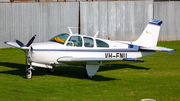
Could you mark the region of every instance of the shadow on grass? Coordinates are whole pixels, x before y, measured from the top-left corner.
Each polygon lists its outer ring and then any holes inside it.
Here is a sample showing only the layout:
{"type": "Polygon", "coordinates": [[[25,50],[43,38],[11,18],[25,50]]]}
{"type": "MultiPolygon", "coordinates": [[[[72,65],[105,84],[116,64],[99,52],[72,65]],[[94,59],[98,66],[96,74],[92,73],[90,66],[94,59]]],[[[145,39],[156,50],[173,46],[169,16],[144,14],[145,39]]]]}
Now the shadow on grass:
{"type": "MultiPolygon", "coordinates": [[[[49,73],[48,74],[47,69],[41,68],[35,68],[35,71],[33,71],[33,76],[34,76],[51,75],[67,77],[72,78],[84,79],[84,74],[86,71],[85,67],[67,66],[58,66],[55,73],[49,73]]],[[[27,67],[23,64],[14,63],[4,62],[0,62],[0,66],[4,66],[6,67],[13,68],[16,70],[2,71],[0,73],[4,73],[14,75],[18,75],[24,78],[25,78],[25,67],[27,67]]],[[[126,68],[137,69],[149,70],[151,68],[147,68],[136,66],[131,65],[127,64],[122,64],[124,65],[117,64],[119,65],[115,64],[117,65],[105,66],[101,66],[99,70],[97,71],[104,71],[120,69],[126,68]]],[[[104,81],[115,80],[117,79],[113,78],[105,77],[100,75],[96,75],[92,78],[88,80],[104,81]]]]}

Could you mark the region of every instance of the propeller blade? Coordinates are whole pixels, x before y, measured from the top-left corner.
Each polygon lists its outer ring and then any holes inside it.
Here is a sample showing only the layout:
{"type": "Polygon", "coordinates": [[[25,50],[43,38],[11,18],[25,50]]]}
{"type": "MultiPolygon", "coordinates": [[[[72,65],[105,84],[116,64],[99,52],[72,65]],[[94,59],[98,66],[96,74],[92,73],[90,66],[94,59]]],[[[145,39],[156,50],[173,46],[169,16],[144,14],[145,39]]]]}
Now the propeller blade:
{"type": "Polygon", "coordinates": [[[20,41],[15,39],[16,43],[20,46],[21,46],[21,47],[25,45],[20,41]]]}
{"type": "Polygon", "coordinates": [[[26,46],[29,47],[32,43],[34,40],[36,36],[37,35],[34,35],[27,44],[26,46]]]}

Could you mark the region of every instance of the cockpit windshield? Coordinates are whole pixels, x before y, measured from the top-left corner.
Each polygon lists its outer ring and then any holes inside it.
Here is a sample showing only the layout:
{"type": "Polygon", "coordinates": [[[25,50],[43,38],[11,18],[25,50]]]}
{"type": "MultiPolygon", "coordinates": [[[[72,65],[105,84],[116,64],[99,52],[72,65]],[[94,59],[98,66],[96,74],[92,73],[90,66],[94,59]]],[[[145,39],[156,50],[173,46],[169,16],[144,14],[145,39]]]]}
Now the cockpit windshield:
{"type": "Polygon", "coordinates": [[[69,36],[69,34],[65,33],[61,33],[63,34],[60,34],[56,36],[49,40],[49,41],[53,42],[57,42],[61,44],[64,44],[69,36]]]}

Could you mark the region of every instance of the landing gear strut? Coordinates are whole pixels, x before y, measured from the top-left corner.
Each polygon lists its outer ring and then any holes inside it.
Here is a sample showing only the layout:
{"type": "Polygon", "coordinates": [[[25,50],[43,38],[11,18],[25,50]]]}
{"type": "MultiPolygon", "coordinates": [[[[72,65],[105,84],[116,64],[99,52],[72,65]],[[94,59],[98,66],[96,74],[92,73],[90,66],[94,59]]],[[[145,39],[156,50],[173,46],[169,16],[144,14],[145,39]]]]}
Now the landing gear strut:
{"type": "Polygon", "coordinates": [[[88,76],[87,72],[84,73],[84,78],[86,78],[86,79],[90,77],[88,76]]]}
{"type": "Polygon", "coordinates": [[[85,79],[92,78],[92,76],[89,76],[87,72],[86,73],[85,71],[84,76],[85,79]]]}
{"type": "Polygon", "coordinates": [[[54,73],[56,70],[55,65],[51,66],[54,68],[48,68],[47,71],[49,73],[54,73]]]}
{"type": "Polygon", "coordinates": [[[85,72],[84,77],[85,78],[92,78],[92,76],[94,76],[98,70],[99,68],[99,64],[95,62],[90,62],[86,64],[86,71],[88,72],[85,72]]]}

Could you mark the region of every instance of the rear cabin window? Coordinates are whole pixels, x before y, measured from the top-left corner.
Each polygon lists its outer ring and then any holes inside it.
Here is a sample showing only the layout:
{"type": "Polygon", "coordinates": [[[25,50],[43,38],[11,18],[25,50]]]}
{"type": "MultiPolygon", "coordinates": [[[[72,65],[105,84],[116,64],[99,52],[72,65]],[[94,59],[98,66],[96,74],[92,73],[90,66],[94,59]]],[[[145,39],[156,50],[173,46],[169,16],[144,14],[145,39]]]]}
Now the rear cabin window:
{"type": "Polygon", "coordinates": [[[96,39],[96,46],[99,47],[109,48],[109,45],[103,41],[96,39]]]}
{"type": "Polygon", "coordinates": [[[84,37],[84,47],[94,47],[94,43],[93,39],[88,37],[84,37]]]}

